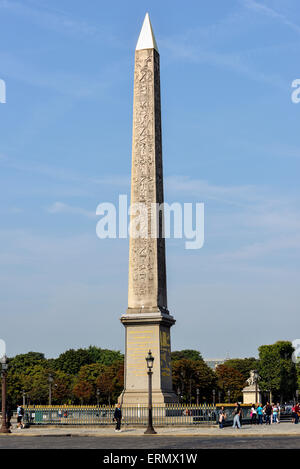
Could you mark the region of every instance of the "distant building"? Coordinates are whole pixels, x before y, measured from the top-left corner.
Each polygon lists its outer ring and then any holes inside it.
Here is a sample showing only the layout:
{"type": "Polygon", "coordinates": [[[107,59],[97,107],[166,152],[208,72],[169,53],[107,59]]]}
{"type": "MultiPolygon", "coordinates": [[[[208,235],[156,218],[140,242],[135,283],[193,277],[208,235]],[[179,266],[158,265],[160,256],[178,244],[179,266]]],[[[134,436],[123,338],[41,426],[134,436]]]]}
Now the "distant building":
{"type": "Polygon", "coordinates": [[[226,358],[220,359],[213,359],[207,358],[209,359],[204,359],[205,363],[212,369],[215,370],[218,365],[224,364],[224,363],[226,360],[226,358]]]}

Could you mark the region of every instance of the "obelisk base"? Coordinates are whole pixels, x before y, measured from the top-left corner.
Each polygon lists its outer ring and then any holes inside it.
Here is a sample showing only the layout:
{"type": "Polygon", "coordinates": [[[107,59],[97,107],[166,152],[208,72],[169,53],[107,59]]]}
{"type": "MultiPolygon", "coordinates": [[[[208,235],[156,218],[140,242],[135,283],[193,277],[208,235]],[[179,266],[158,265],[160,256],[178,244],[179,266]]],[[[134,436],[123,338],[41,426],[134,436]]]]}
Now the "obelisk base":
{"type": "Polygon", "coordinates": [[[148,406],[148,381],[146,357],[150,349],[154,358],[152,382],[152,402],[154,406],[164,406],[165,404],[178,402],[177,395],[173,392],[172,385],[171,355],[170,334],[170,327],[175,323],[174,319],[167,311],[163,312],[158,308],[154,308],[141,311],[141,310],[128,309],[125,315],[121,316],[121,321],[124,325],[126,330],[125,374],[124,392],[120,395],[119,400],[123,407],[148,406]]]}

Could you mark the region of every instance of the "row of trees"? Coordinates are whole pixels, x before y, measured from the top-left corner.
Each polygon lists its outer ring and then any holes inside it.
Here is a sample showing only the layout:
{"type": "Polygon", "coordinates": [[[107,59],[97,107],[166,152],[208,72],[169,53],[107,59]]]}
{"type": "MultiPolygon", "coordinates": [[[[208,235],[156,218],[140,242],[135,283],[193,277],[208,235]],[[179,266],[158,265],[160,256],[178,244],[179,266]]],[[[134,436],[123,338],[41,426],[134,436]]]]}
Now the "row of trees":
{"type": "Polygon", "coordinates": [[[23,399],[24,392],[27,402],[37,404],[47,404],[49,397],[49,389],[51,385],[52,404],[82,404],[99,402],[101,404],[115,402],[123,388],[124,370],[123,355],[119,352],[90,346],[88,349],[68,350],[60,355],[57,359],[46,359],[43,353],[34,352],[18,355],[8,360],[7,388],[8,401],[14,406],[23,399]],[[49,380],[51,376],[51,384],[49,380]]]}
{"type": "MultiPolygon", "coordinates": [[[[49,396],[49,376],[51,376],[51,392],[53,404],[110,404],[115,402],[123,389],[124,377],[124,356],[119,352],[91,346],[87,349],[69,350],[63,353],[56,359],[46,359],[42,353],[32,352],[9,358],[7,382],[8,386],[8,399],[13,407],[20,401],[25,392],[27,402],[37,404],[47,404],[49,396]]],[[[262,390],[271,394],[272,399],[286,401],[292,399],[296,390],[300,388],[300,366],[295,364],[291,358],[294,350],[290,342],[281,341],[271,345],[264,345],[259,348],[259,359],[254,358],[230,359],[213,370],[207,365],[198,351],[192,350],[174,351],[172,355],[173,387],[182,403],[210,402],[214,400],[224,402],[242,400],[242,390],[252,369],[257,369],[261,378],[259,385],[262,390]]]]}

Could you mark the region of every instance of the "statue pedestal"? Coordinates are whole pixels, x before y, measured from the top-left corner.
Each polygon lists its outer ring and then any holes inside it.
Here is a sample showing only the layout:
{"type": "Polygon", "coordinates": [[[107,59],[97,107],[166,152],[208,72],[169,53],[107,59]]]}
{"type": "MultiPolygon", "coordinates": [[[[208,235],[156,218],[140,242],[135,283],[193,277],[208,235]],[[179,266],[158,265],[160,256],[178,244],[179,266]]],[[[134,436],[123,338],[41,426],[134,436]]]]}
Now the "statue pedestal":
{"type": "Polygon", "coordinates": [[[243,403],[246,404],[255,404],[261,402],[261,392],[259,388],[257,386],[257,399],[256,396],[256,387],[253,383],[252,385],[247,386],[242,390],[243,396],[243,403]]]}
{"type": "Polygon", "coordinates": [[[152,398],[153,406],[164,406],[171,403],[178,403],[178,398],[172,388],[170,328],[175,322],[172,316],[168,314],[162,314],[158,309],[142,313],[128,312],[120,318],[126,329],[125,377],[124,384],[124,391],[119,398],[122,407],[148,406],[148,381],[147,366],[145,358],[149,350],[151,350],[155,359],[153,364],[152,389],[152,398]]]}

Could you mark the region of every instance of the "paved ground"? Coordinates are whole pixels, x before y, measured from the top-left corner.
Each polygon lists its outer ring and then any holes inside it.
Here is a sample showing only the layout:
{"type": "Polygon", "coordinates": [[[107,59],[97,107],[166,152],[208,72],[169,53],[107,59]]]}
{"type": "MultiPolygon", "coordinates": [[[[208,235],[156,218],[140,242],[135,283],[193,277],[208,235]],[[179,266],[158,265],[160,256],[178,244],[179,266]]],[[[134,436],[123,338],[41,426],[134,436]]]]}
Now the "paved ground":
{"type": "MultiPolygon", "coordinates": [[[[202,426],[177,427],[173,426],[163,427],[156,427],[157,435],[169,435],[198,436],[261,436],[300,436],[300,424],[296,425],[291,423],[280,423],[282,424],[264,425],[244,425],[241,430],[228,427],[221,430],[216,426],[202,426]]],[[[18,436],[22,437],[29,436],[61,436],[65,435],[80,436],[111,436],[122,437],[126,436],[131,437],[139,435],[143,435],[146,427],[122,427],[122,434],[116,434],[113,426],[79,426],[75,427],[69,426],[33,426],[29,429],[17,430],[14,425],[12,436],[18,436]]],[[[0,439],[7,436],[0,434],[0,439]]]]}
{"type": "Polygon", "coordinates": [[[0,448],[5,449],[85,449],[127,449],[166,449],[170,450],[175,449],[215,449],[219,448],[232,449],[241,449],[245,448],[252,449],[300,449],[300,437],[289,437],[267,436],[263,438],[238,436],[234,437],[227,437],[217,436],[213,437],[185,436],[167,436],[163,435],[155,436],[118,436],[109,436],[89,437],[75,436],[69,437],[65,436],[59,437],[55,436],[33,437],[24,436],[23,438],[15,438],[12,436],[0,439],[0,448]]]}
{"type": "Polygon", "coordinates": [[[300,448],[300,426],[289,423],[283,423],[278,425],[259,425],[254,426],[246,425],[240,430],[228,427],[221,430],[217,427],[161,427],[156,428],[158,434],[153,436],[143,436],[144,427],[134,428],[123,428],[122,434],[115,433],[113,427],[31,427],[30,429],[18,430],[14,428],[12,434],[8,435],[0,434],[0,448],[69,448],[130,449],[143,448],[147,449],[158,448],[162,449],[209,448],[300,448]]]}

